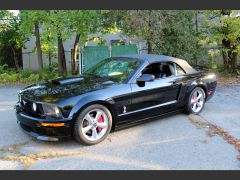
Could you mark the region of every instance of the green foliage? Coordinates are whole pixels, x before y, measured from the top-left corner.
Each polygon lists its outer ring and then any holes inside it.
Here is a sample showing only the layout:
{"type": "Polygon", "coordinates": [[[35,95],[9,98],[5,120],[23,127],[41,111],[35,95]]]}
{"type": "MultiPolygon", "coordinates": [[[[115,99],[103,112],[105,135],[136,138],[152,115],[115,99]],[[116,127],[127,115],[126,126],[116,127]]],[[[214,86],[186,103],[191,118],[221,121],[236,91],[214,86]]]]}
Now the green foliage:
{"type": "Polygon", "coordinates": [[[222,55],[224,63],[224,70],[225,70],[231,73],[236,71],[237,60],[237,56],[240,52],[240,19],[239,15],[240,11],[238,10],[216,10],[212,11],[205,11],[203,12],[205,16],[203,19],[202,23],[201,32],[201,40],[200,42],[202,46],[212,46],[217,47],[220,51],[222,55]]]}
{"type": "Polygon", "coordinates": [[[9,72],[0,73],[0,84],[26,84],[37,83],[39,80],[39,75],[37,74],[32,74],[26,71],[17,72],[15,71],[7,71],[9,72]]]}
{"type": "Polygon", "coordinates": [[[0,65],[0,74],[7,72],[8,68],[8,65],[6,64],[2,64],[4,65],[0,65]]]}
{"type": "Polygon", "coordinates": [[[57,63],[53,63],[52,65],[48,67],[44,67],[41,74],[41,80],[46,81],[58,78],[58,65],[57,63]]]}
{"type": "Polygon", "coordinates": [[[0,20],[1,18],[0,25],[0,64],[8,64],[9,67],[14,67],[18,70],[21,69],[22,64],[21,61],[21,49],[23,46],[25,37],[24,37],[22,33],[18,31],[21,22],[19,21],[19,17],[8,11],[0,11],[0,20]]]}
{"type": "Polygon", "coordinates": [[[200,49],[197,45],[197,41],[198,41],[196,33],[194,29],[194,23],[193,19],[194,15],[194,11],[182,11],[173,10],[175,11],[157,10],[132,10],[128,11],[123,11],[123,17],[122,15],[123,22],[121,28],[125,34],[136,39],[146,40],[148,53],[162,54],[182,58],[186,59],[190,61],[194,60],[198,55],[200,49]]]}
{"type": "Polygon", "coordinates": [[[19,28],[19,31],[25,35],[25,37],[28,37],[34,34],[34,25],[37,21],[38,22],[41,24],[48,18],[46,15],[47,11],[45,10],[21,10],[19,14],[19,17],[21,21],[21,24],[19,28]]]}
{"type": "MultiPolygon", "coordinates": [[[[34,36],[34,26],[37,21],[40,27],[40,34],[41,48],[44,54],[50,59],[57,56],[57,41],[59,36],[63,41],[71,39],[76,34],[81,38],[75,38],[74,46],[76,55],[79,46],[84,46],[88,40],[92,40],[101,45],[106,44],[103,38],[104,34],[120,32],[130,37],[133,42],[146,41],[146,49],[150,53],[162,54],[182,58],[187,60],[193,65],[207,63],[203,59],[204,56],[209,55],[209,60],[208,65],[215,69],[217,68],[221,70],[226,68],[225,63],[219,64],[216,63],[216,58],[226,53],[225,61],[229,67],[234,67],[234,53],[240,54],[240,22],[239,11],[235,10],[194,11],[176,10],[127,10],[129,11],[96,10],[20,10],[19,15],[15,16],[7,10],[0,10],[0,18],[5,19],[0,22],[0,64],[7,64],[9,68],[15,67],[18,71],[22,68],[17,67],[16,57],[19,59],[21,51],[26,41],[32,36],[34,36]],[[88,36],[97,33],[97,36],[88,36]]],[[[6,72],[6,65],[4,68],[0,66],[0,75],[7,73],[3,76],[10,81],[29,78],[33,81],[37,80],[36,74],[23,71],[18,73],[14,71],[6,72]]],[[[57,64],[52,65],[54,66],[47,68],[45,66],[41,75],[43,81],[57,77],[57,64]]],[[[236,69],[237,74],[240,71],[236,69]]]]}
{"type": "Polygon", "coordinates": [[[54,64],[50,67],[44,67],[44,68],[41,75],[37,73],[32,72],[31,70],[23,70],[18,72],[14,70],[9,70],[7,67],[7,65],[4,65],[0,66],[0,84],[33,84],[41,82],[45,82],[56,78],[58,77],[58,71],[57,64],[54,64]]]}

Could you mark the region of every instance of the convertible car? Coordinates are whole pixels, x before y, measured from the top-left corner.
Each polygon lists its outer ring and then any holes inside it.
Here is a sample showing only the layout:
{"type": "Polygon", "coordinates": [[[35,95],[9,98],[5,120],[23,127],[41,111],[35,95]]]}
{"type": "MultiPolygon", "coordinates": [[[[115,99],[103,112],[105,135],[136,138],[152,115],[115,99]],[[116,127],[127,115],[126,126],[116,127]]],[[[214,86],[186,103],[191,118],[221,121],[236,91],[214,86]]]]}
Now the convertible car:
{"type": "Polygon", "coordinates": [[[77,141],[87,145],[92,145],[103,141],[111,131],[142,122],[148,120],[152,120],[160,116],[175,112],[182,111],[188,113],[198,114],[203,109],[205,102],[213,96],[217,85],[217,79],[215,74],[207,71],[197,71],[184,60],[167,56],[146,54],[144,55],[127,55],[116,57],[107,58],[91,68],[85,71],[82,75],[61,79],[57,79],[41,84],[30,85],[19,92],[19,100],[15,106],[18,123],[24,131],[40,140],[51,141],[56,141],[73,136],[77,141]]]}

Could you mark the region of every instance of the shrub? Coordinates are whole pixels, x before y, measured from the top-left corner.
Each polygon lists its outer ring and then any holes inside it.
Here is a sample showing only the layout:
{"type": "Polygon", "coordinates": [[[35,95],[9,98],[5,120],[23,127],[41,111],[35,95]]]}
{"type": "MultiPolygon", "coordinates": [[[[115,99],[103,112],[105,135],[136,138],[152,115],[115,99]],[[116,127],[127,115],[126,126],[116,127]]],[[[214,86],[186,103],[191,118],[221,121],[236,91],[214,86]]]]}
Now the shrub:
{"type": "Polygon", "coordinates": [[[1,65],[0,68],[0,84],[32,84],[36,83],[43,82],[54,79],[58,77],[58,67],[57,63],[54,63],[52,66],[48,67],[44,67],[43,71],[39,74],[35,73],[30,70],[24,70],[17,72],[14,70],[10,70],[7,65],[1,65]]]}
{"type": "Polygon", "coordinates": [[[52,80],[52,79],[56,79],[58,76],[58,67],[54,64],[50,67],[44,67],[41,74],[41,79],[45,81],[52,80]]]}
{"type": "Polygon", "coordinates": [[[19,78],[22,79],[26,79],[33,73],[29,70],[23,70],[19,72],[19,78]]]}
{"type": "Polygon", "coordinates": [[[32,72],[24,70],[19,72],[13,71],[7,71],[3,73],[0,73],[0,84],[22,84],[20,83],[26,84],[30,84],[37,83],[40,79],[38,74],[30,73],[32,72]]]}
{"type": "Polygon", "coordinates": [[[0,74],[7,72],[8,65],[6,64],[2,65],[0,65],[0,74]]]}

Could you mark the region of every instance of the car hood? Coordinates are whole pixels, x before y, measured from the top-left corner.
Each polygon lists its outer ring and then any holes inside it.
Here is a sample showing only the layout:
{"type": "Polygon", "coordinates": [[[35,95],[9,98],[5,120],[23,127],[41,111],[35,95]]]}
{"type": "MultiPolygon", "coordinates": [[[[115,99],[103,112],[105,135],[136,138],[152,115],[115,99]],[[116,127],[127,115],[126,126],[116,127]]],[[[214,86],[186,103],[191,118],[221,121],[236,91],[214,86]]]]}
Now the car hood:
{"type": "Polygon", "coordinates": [[[94,91],[106,88],[115,84],[117,84],[116,83],[106,78],[102,78],[94,76],[79,76],[77,77],[71,77],[63,79],[56,79],[50,82],[39,84],[29,86],[20,91],[21,98],[35,101],[46,102],[56,102],[62,99],[70,97],[75,96],[94,91]]]}

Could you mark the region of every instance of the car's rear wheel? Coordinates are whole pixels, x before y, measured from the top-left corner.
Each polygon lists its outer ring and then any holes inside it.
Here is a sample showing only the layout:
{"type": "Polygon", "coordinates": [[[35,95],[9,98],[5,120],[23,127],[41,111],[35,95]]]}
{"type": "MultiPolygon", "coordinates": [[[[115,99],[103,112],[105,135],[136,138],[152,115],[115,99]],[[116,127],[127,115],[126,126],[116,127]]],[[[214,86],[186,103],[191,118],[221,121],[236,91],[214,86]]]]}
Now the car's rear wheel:
{"type": "Polygon", "coordinates": [[[88,107],[81,112],[78,117],[74,125],[74,136],[77,141],[87,145],[93,145],[98,143],[102,141],[107,137],[110,132],[112,125],[112,117],[110,111],[104,106],[99,104],[95,104],[88,107]]]}
{"type": "Polygon", "coordinates": [[[201,112],[205,104],[205,95],[206,97],[204,90],[200,87],[196,87],[191,93],[188,99],[188,102],[186,106],[185,107],[185,112],[188,114],[197,114],[201,112]]]}

